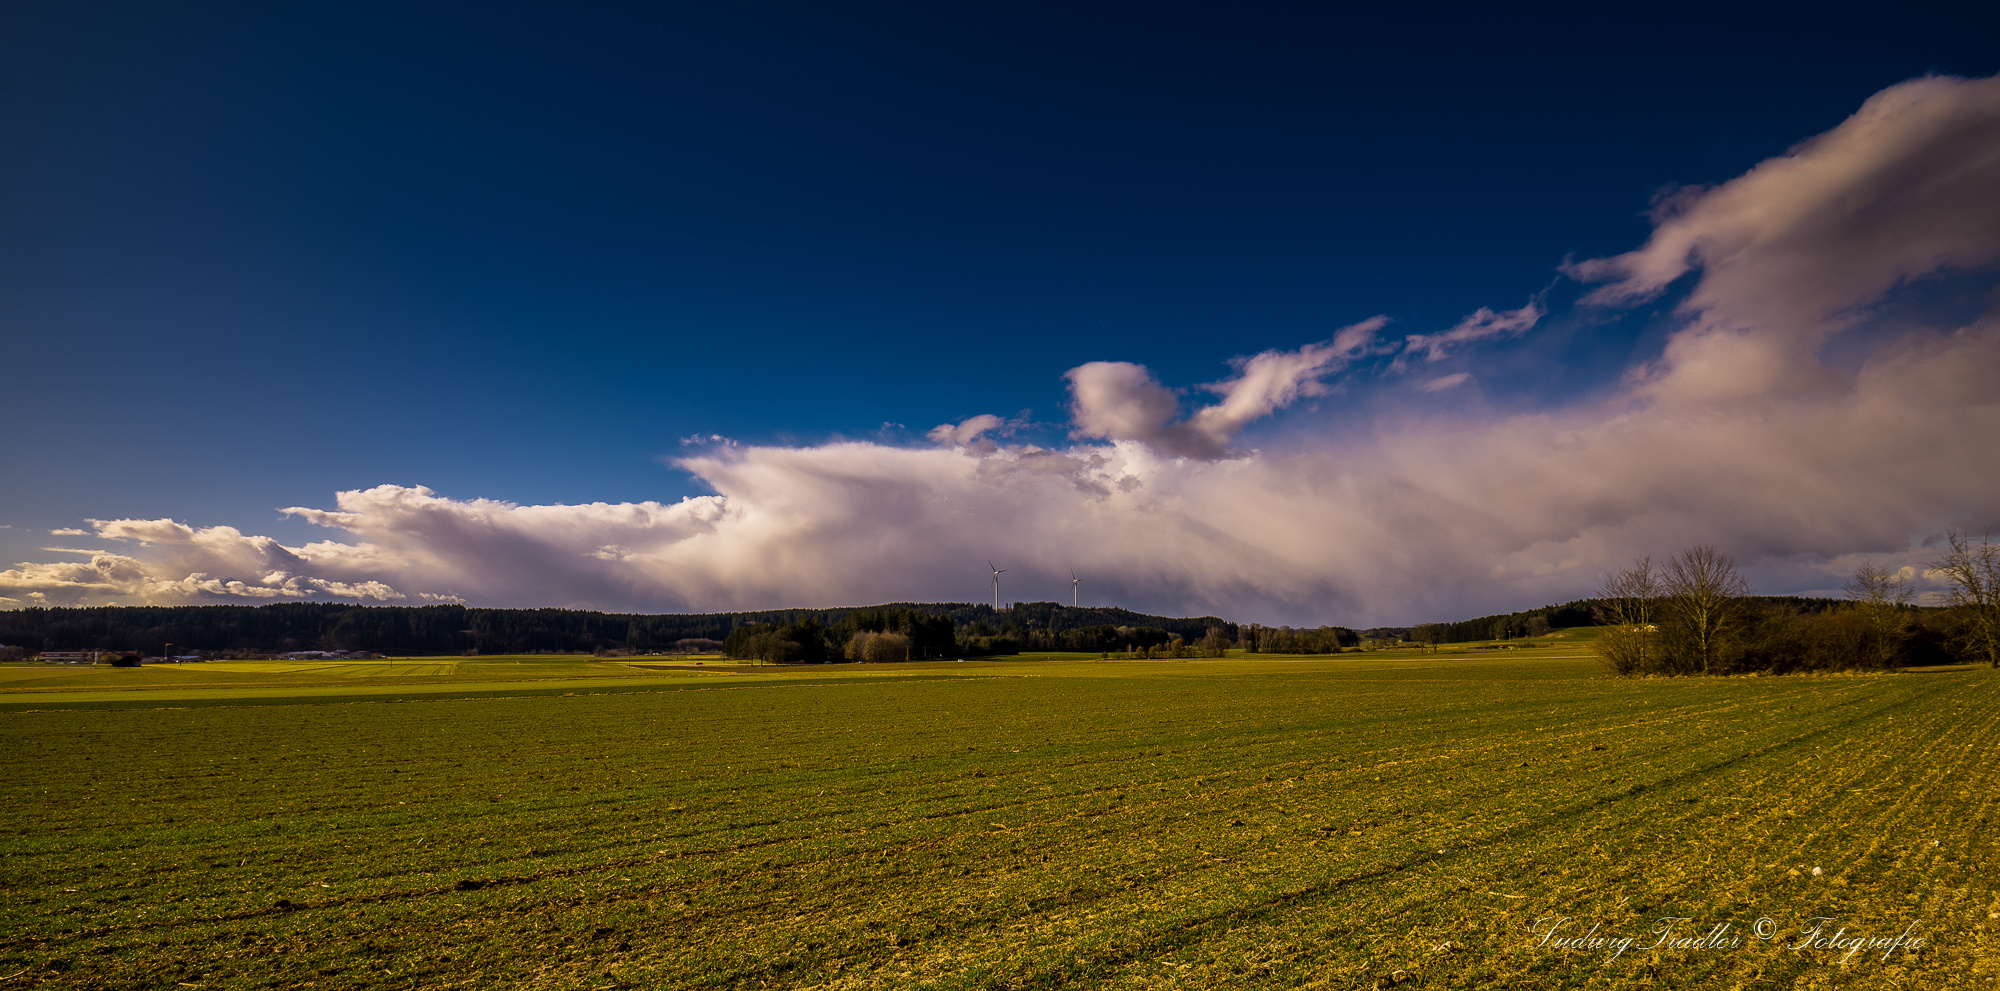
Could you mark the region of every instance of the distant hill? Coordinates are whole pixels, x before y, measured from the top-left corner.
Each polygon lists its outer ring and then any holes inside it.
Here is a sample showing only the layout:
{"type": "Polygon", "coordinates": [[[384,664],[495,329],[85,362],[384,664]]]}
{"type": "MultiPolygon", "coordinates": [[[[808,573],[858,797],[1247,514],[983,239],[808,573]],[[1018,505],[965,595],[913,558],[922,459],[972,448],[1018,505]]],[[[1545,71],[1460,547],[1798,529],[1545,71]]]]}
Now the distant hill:
{"type": "Polygon", "coordinates": [[[670,649],[683,639],[721,640],[739,626],[763,623],[785,625],[813,619],[830,628],[856,612],[903,608],[951,618],[960,629],[981,625],[995,633],[1016,625],[1024,631],[1061,631],[1108,625],[1160,629],[1194,642],[1215,626],[1234,638],[1237,625],[1214,617],[1163,617],[1106,607],[1075,608],[1039,601],[997,612],[989,605],[966,603],[903,603],[824,609],[787,609],[699,614],[624,614],[562,609],[494,609],[447,605],[414,607],[353,605],[337,603],[283,603],[264,605],[57,607],[0,611],[0,643],[35,650],[116,650],[158,652],[167,644],[194,651],[264,653],[317,649],[426,654],[500,653],[626,649],[640,652],[670,649]]]}

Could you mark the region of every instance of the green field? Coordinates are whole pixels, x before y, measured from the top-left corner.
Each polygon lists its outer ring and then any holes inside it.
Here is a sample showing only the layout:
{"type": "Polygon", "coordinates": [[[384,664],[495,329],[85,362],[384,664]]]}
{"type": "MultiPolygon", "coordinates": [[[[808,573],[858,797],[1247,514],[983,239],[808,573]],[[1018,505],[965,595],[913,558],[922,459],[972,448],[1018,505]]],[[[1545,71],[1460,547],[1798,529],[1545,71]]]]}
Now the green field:
{"type": "Polygon", "coordinates": [[[801,669],[524,658],[402,662],[251,662],[137,670],[19,666],[0,670],[0,856],[0,987],[1321,988],[1982,988],[1999,986],[1995,757],[2000,755],[2000,676],[1978,668],[1861,677],[1605,680],[1572,639],[1534,650],[1141,661],[1068,657],[801,669]],[[1826,936],[1922,936],[1916,951],[1794,946],[1817,917],[1826,936]],[[1556,945],[1593,928],[1635,940],[1625,952],[1556,945]],[[1673,933],[1715,941],[1646,949],[1661,917],[1687,918],[1673,933]]]}
{"type": "MultiPolygon", "coordinates": [[[[353,688],[367,686],[457,685],[470,681],[505,682],[622,677],[636,678],[684,669],[695,674],[695,661],[653,657],[611,661],[576,656],[527,655],[521,656],[330,660],[223,661],[118,669],[106,665],[0,664],[0,696],[16,693],[114,692],[136,690],[148,693],[221,689],[353,688]]],[[[704,665],[736,667],[736,663],[703,658],[704,665]]]]}

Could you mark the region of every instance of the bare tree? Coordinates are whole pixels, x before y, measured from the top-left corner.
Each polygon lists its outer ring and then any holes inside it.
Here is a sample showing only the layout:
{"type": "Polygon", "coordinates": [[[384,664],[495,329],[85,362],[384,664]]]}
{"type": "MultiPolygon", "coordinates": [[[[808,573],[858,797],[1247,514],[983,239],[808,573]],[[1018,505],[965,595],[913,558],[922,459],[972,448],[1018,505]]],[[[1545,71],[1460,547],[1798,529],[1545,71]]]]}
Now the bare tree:
{"type": "Polygon", "coordinates": [[[1905,610],[1914,592],[1912,580],[1900,571],[1894,571],[1873,562],[1865,562],[1844,586],[1864,624],[1870,641],[1866,649],[1873,653],[1873,663],[1886,667],[1895,664],[1909,635],[1910,620],[1905,610]]]}
{"type": "Polygon", "coordinates": [[[1844,587],[1851,598],[1858,602],[1900,606],[1909,603],[1913,592],[1911,580],[1899,571],[1894,571],[1870,561],[1862,565],[1844,587]]]}
{"type": "Polygon", "coordinates": [[[1654,570],[1651,560],[1649,556],[1636,558],[1630,567],[1605,576],[1601,584],[1599,594],[1606,619],[1614,625],[1646,626],[1654,622],[1658,599],[1661,593],[1659,576],[1654,570]]]}
{"type": "Polygon", "coordinates": [[[1220,658],[1225,656],[1229,641],[1221,627],[1209,627],[1200,645],[1204,656],[1220,658]]]}
{"type": "Polygon", "coordinates": [[[1657,666],[1654,626],[1660,593],[1659,580],[1649,557],[1639,557],[1630,567],[1604,576],[1599,591],[1599,618],[1605,625],[1591,645],[1600,658],[1615,674],[1645,673],[1657,666]]]}
{"type": "Polygon", "coordinates": [[[1671,627],[1669,642],[1685,651],[1703,674],[1713,674],[1719,667],[1723,651],[1739,619],[1740,599],[1752,593],[1749,585],[1738,573],[1731,558],[1710,545],[1697,545],[1668,560],[1661,570],[1662,612],[1671,627]]]}
{"type": "Polygon", "coordinates": [[[1968,535],[1954,529],[1947,534],[1949,549],[1941,558],[1927,563],[1931,576],[1942,578],[1947,582],[1946,601],[1960,613],[1965,623],[1960,639],[1970,655],[1987,659],[1990,666],[2000,668],[2000,547],[1991,543],[1991,533],[1979,538],[1976,545],[1968,535]]]}

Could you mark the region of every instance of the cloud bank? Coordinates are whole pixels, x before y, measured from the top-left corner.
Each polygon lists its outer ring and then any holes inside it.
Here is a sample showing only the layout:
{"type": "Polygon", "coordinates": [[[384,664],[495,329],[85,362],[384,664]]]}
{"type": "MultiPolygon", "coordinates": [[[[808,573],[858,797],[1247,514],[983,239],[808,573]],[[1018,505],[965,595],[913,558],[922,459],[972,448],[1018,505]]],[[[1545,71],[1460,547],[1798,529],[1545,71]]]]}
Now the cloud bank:
{"type": "Polygon", "coordinates": [[[89,521],[100,548],[49,548],[60,560],[0,571],[0,603],[271,601],[298,597],[412,604],[438,601],[670,611],[980,598],[989,557],[1008,569],[1007,598],[1062,600],[1073,567],[1100,602],[1269,622],[1409,622],[1509,609],[1586,594],[1599,573],[1636,555],[1711,541],[1737,556],[1766,591],[1830,589],[1864,556],[1903,566],[1924,559],[1923,539],[1950,524],[1981,530],[2000,522],[2000,316],[1993,307],[1943,326],[1885,316],[1889,302],[1948,277],[1991,276],[2000,265],[2000,81],[1924,77],[1880,92],[1843,124],[1718,187],[1681,190],[1656,207],[1652,236],[1629,254],[1567,264],[1565,274],[1592,285],[1582,312],[1608,314],[1673,295],[1676,329],[1607,399],[1520,415],[1382,414],[1335,442],[1302,430],[1246,450],[1244,431],[1356,376],[1395,376],[1429,368],[1408,394],[1431,396],[1469,381],[1448,362],[1478,347],[1526,346],[1549,311],[1541,293],[1511,312],[1482,308],[1447,330],[1386,339],[1381,316],[1340,329],[1323,342],[1236,359],[1231,377],[1199,388],[1214,401],[1193,406],[1136,362],[1092,361],[1068,372],[1070,443],[1053,448],[994,442],[1016,422],[986,414],[930,431],[931,448],[848,442],[802,447],[715,445],[675,462],[715,492],[678,502],[527,506],[390,485],[338,493],[335,509],[287,508],[336,538],[293,547],[226,526],[194,527],[168,520],[89,521]]]}

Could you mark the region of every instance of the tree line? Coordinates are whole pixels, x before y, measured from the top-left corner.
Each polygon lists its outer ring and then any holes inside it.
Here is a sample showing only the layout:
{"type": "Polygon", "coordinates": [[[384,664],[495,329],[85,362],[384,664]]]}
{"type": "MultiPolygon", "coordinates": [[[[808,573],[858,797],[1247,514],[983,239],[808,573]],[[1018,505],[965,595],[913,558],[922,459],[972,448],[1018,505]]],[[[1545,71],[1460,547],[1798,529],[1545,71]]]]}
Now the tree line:
{"type": "Polygon", "coordinates": [[[1252,624],[1241,629],[1239,644],[1246,653],[1295,654],[1331,654],[1360,645],[1361,635],[1350,628],[1334,626],[1295,629],[1289,626],[1269,627],[1252,624]]]}
{"type": "Polygon", "coordinates": [[[869,662],[903,661],[942,657],[958,648],[958,627],[949,615],[939,615],[903,607],[854,611],[830,626],[811,616],[792,623],[754,623],[737,628],[726,637],[722,649],[727,656],[779,663],[823,663],[842,660],[869,662]]]}
{"type": "Polygon", "coordinates": [[[1202,643],[1229,640],[1238,628],[1215,618],[1174,619],[1142,616],[1122,610],[1078,609],[1053,603],[1021,603],[1005,614],[972,610],[928,611],[919,607],[891,606],[854,610],[831,624],[811,615],[794,621],[749,624],[732,631],[721,647],[727,656],[781,663],[876,662],[1009,654],[1023,650],[1140,653],[1156,656],[1163,650],[1190,642],[1181,631],[1200,626],[1202,643]],[[1108,618],[1152,620],[1155,625],[1087,621],[1108,618]]]}
{"type": "MultiPolygon", "coordinates": [[[[1542,607],[1451,622],[1426,623],[1407,628],[1384,628],[1362,631],[1365,636],[1380,634],[1395,636],[1426,645],[1459,643],[1543,636],[1556,629],[1606,625],[1607,601],[1596,596],[1542,607]]],[[[1844,608],[1847,600],[1783,595],[1779,596],[1748,596],[1744,604],[1750,609],[1818,613],[1844,608]]]]}
{"type": "Polygon", "coordinates": [[[1692,547],[1660,563],[1645,556],[1604,578],[1594,609],[1601,631],[1591,645],[1604,666],[1618,675],[1702,675],[1881,669],[1973,659],[2000,668],[2000,546],[1952,531],[1940,557],[1926,564],[1930,574],[1947,582],[1944,607],[1918,608],[1912,575],[1865,562],[1844,585],[1849,598],[1815,610],[1781,599],[1757,599],[1727,554],[1705,545],[1692,547]]]}
{"type": "Polygon", "coordinates": [[[28,652],[82,650],[159,653],[170,643],[178,650],[244,655],[310,650],[347,650],[416,655],[547,653],[644,653],[719,647],[738,631],[751,627],[792,630],[804,656],[812,642],[844,652],[846,639],[832,646],[826,632],[837,628],[913,636],[918,657],[962,649],[976,653],[1003,653],[1021,649],[1107,650],[1166,643],[1176,635],[1192,640],[1219,626],[1233,636],[1237,626],[1212,617],[1159,617],[1113,608],[1076,608],[1050,603],[1018,603],[1013,610],[996,612],[989,605],[964,603],[899,603],[881,606],[691,614],[629,614],[563,609],[497,609],[450,605],[412,607],[291,602],[265,605],[42,607],[0,611],[0,643],[28,652]],[[798,632],[816,626],[819,638],[798,632]]]}

